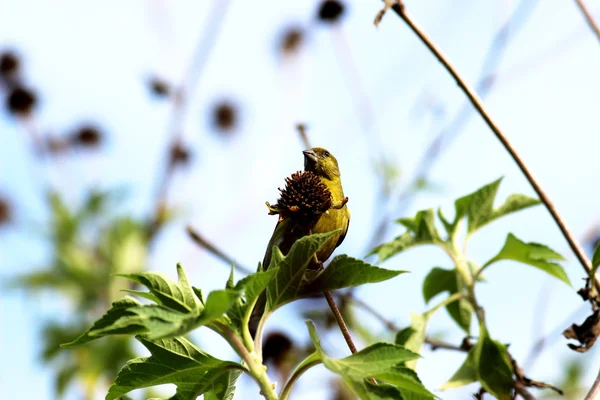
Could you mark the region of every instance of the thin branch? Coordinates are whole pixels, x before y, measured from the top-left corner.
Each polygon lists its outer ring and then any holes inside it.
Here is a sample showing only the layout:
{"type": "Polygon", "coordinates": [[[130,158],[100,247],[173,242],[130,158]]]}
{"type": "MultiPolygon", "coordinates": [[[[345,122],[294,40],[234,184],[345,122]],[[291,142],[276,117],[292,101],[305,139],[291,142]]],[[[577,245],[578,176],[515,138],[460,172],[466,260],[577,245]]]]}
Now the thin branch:
{"type": "Polygon", "coordinates": [[[235,269],[242,273],[247,275],[253,273],[250,269],[240,265],[232,258],[226,254],[205,238],[197,231],[188,225],[186,228],[186,230],[191,239],[197,244],[208,251],[214,256],[229,266],[233,265],[235,269]]]}
{"type": "MultiPolygon", "coordinates": [[[[591,272],[591,264],[583,249],[568,227],[552,201],[534,177],[528,167],[488,112],[479,97],[454,67],[446,56],[428,36],[423,30],[407,13],[402,3],[397,3],[392,6],[392,10],[401,18],[429,49],[451,75],[495,135],[509,153],[549,211],[575,255],[589,276],[591,272]]],[[[600,291],[600,281],[594,276],[595,287],[600,291]]]]}
{"type": "Polygon", "coordinates": [[[594,382],[592,386],[584,399],[585,400],[598,400],[600,397],[600,371],[594,382]]]}
{"type": "Polygon", "coordinates": [[[575,0],[575,1],[586,20],[589,26],[595,34],[598,40],[600,41],[600,27],[595,21],[593,17],[582,0],[575,0]]]}
{"type": "MultiPolygon", "coordinates": [[[[353,293],[350,292],[339,295],[349,300],[377,319],[389,330],[393,332],[397,332],[401,330],[399,326],[385,317],[377,310],[369,304],[359,298],[355,297],[353,293]]],[[[451,350],[465,352],[469,350],[472,346],[469,340],[465,339],[459,346],[440,340],[429,337],[425,337],[425,343],[429,345],[432,351],[439,349],[451,350]]]]}
{"type": "MultiPolygon", "coordinates": [[[[452,141],[457,138],[463,125],[467,122],[473,110],[471,106],[467,100],[449,122],[442,127],[420,158],[413,179],[399,195],[395,209],[395,214],[402,214],[411,204],[418,192],[415,188],[422,182],[426,182],[431,170],[444,151],[448,149],[452,141]]],[[[496,72],[513,38],[524,25],[535,7],[539,4],[539,0],[521,0],[509,18],[496,32],[486,53],[476,86],[476,90],[481,98],[485,98],[491,91],[497,81],[496,72]]],[[[388,222],[391,218],[388,212],[379,220],[369,242],[368,252],[382,240],[389,226],[388,222]]]]}
{"type": "Polygon", "coordinates": [[[350,334],[349,330],[335,302],[330,292],[323,292],[324,296],[326,299],[328,304],[332,311],[340,329],[345,340],[350,350],[353,354],[357,352],[357,349],[350,334]]]}
{"type": "Polygon", "coordinates": [[[298,123],[296,126],[299,135],[303,145],[305,149],[311,149],[312,147],[309,140],[306,130],[306,125],[303,123],[298,123]]]}

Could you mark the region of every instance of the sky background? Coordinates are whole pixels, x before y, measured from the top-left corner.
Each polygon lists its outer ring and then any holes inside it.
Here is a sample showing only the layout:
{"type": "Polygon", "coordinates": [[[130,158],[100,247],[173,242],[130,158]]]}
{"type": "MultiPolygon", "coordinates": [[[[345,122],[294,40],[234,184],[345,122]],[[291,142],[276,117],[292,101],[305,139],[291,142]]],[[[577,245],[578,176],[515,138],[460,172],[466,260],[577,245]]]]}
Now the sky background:
{"type": "MultiPolygon", "coordinates": [[[[302,148],[294,124],[306,122],[311,143],[329,149],[338,159],[352,217],[349,233],[337,253],[363,258],[376,218],[384,209],[378,202],[373,160],[386,159],[402,171],[393,196],[405,190],[426,147],[466,101],[454,81],[400,19],[390,12],[376,29],[372,22],[382,3],[374,0],[349,0],[341,24],[330,26],[315,21],[317,1],[225,1],[226,15],[202,74],[192,89],[182,129],[183,141],[193,149],[193,164],[176,174],[168,200],[183,211],[177,220],[160,233],[147,268],[175,275],[175,264],[181,261],[194,285],[206,291],[223,287],[229,269],[188,239],[183,228],[190,223],[241,263],[252,268],[261,259],[276,221],[265,209],[264,201],[274,202],[285,177],[303,167],[302,148]],[[221,99],[230,99],[241,109],[238,127],[229,137],[219,135],[211,124],[211,107],[221,99]],[[281,32],[292,25],[304,28],[307,38],[298,52],[284,57],[277,51],[281,32]]],[[[22,57],[28,84],[36,88],[41,99],[35,116],[42,135],[66,133],[80,122],[95,121],[108,133],[103,149],[91,154],[74,153],[53,163],[36,162],[30,138],[21,124],[4,112],[0,116],[0,191],[15,203],[15,226],[0,231],[0,277],[43,267],[51,251],[38,232],[49,216],[41,193],[45,184],[58,189],[75,205],[88,188],[128,187],[129,196],[118,212],[142,217],[149,214],[168,136],[171,105],[150,95],[146,80],[155,73],[175,83],[185,76],[217,1],[109,1],[98,3],[75,1],[0,0],[0,49],[15,49],[22,57]]],[[[485,103],[555,203],[577,237],[583,239],[599,220],[597,151],[599,140],[600,47],[573,1],[537,0],[499,65],[495,86],[485,103]]],[[[582,284],[583,272],[546,210],[541,206],[500,220],[478,232],[469,244],[468,255],[481,264],[500,250],[508,231],[523,240],[544,243],[566,256],[565,268],[573,284],[573,289],[536,269],[512,262],[501,262],[486,273],[488,281],[476,292],[487,313],[491,335],[508,344],[515,358],[523,365],[536,338],[583,320],[588,312],[575,292],[582,284]],[[565,321],[577,309],[576,319],[565,321]]],[[[535,196],[526,180],[482,120],[473,113],[432,169],[430,178],[438,190],[419,195],[409,209],[392,217],[412,216],[419,209],[442,206],[451,216],[453,200],[503,176],[498,200],[516,192],[535,196]]],[[[52,399],[52,374],[38,362],[41,321],[68,316],[68,302],[49,294],[33,296],[5,290],[0,295],[0,356],[0,387],[8,398],[52,399]]],[[[514,11],[518,1],[407,1],[405,6],[472,84],[478,79],[483,59],[497,30],[514,11]]],[[[415,248],[382,264],[386,268],[412,271],[392,280],[359,288],[358,295],[400,326],[408,324],[410,312],[425,311],[420,286],[432,266],[450,267],[449,260],[434,247],[415,248]]],[[[555,383],[569,359],[589,363],[589,383],[598,371],[596,351],[578,355],[567,348],[564,340],[556,334],[535,364],[525,371],[531,378],[555,383]]],[[[462,363],[463,354],[424,349],[418,372],[428,389],[438,389],[462,363]]],[[[299,308],[290,306],[275,314],[268,327],[284,331],[301,342],[307,338],[299,308]]],[[[302,378],[293,398],[327,398],[327,384],[320,366],[302,378]]],[[[444,333],[447,340],[458,344],[463,336],[443,311],[433,318],[429,332],[444,333]]],[[[212,333],[201,329],[196,337],[201,347],[219,357],[233,358],[231,351],[212,333]]],[[[333,355],[347,354],[341,336],[329,335],[323,340],[333,355]]],[[[476,386],[435,393],[444,399],[466,399],[476,386]]],[[[243,378],[236,399],[257,398],[257,389],[243,378]]],[[[592,13],[600,18],[600,2],[588,0],[592,13]]],[[[388,232],[387,240],[403,232],[397,225],[388,232]]],[[[75,386],[66,398],[80,398],[75,386]]]]}

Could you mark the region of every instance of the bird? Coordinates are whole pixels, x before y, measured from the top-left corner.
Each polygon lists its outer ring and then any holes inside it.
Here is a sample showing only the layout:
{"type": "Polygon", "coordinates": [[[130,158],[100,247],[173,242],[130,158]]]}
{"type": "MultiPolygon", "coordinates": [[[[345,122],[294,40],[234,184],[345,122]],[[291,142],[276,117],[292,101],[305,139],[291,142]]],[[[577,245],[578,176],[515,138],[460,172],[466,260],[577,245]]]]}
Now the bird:
{"type": "MultiPolygon", "coordinates": [[[[303,151],[304,159],[304,171],[314,173],[327,188],[331,195],[331,207],[325,212],[319,215],[317,220],[306,226],[298,223],[292,218],[280,219],[277,224],[267,246],[261,267],[265,271],[270,265],[273,247],[277,246],[284,256],[288,253],[295,241],[309,234],[327,233],[339,229],[316,253],[316,261],[310,264],[308,269],[319,269],[339,245],[344,241],[350,222],[350,212],[346,204],[348,200],[344,195],[338,161],[328,150],[320,147],[315,147],[303,151]]],[[[263,292],[258,299],[249,322],[250,335],[255,336],[257,327],[264,310],[266,302],[266,296],[263,292]]]]}

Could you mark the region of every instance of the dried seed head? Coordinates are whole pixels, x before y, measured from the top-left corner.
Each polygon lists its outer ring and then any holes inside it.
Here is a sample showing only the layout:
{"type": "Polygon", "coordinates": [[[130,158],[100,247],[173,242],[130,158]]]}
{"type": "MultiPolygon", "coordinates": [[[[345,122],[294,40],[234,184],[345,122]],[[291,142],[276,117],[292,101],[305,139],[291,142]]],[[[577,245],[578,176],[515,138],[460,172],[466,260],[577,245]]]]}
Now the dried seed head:
{"type": "Polygon", "coordinates": [[[344,12],[344,7],[343,3],[337,0],[327,0],[322,2],[318,12],[318,19],[319,21],[332,24],[333,23],[339,22],[340,19],[344,12]]]}
{"type": "Polygon", "coordinates": [[[9,202],[5,199],[0,197],[0,226],[8,224],[12,219],[12,213],[11,208],[9,202]]]}
{"type": "Polygon", "coordinates": [[[226,132],[230,132],[236,126],[238,117],[238,113],[236,105],[229,101],[222,101],[215,105],[213,112],[213,124],[217,130],[223,133],[226,132]]]}
{"type": "Polygon", "coordinates": [[[92,125],[84,125],[79,128],[71,135],[70,139],[70,143],[74,146],[79,146],[83,147],[92,148],[97,147],[100,143],[102,139],[102,135],[99,129],[92,125]]]}
{"type": "Polygon", "coordinates": [[[191,158],[191,154],[189,149],[182,144],[178,142],[171,147],[170,154],[170,161],[171,165],[185,165],[189,164],[191,158]]]}
{"type": "Polygon", "coordinates": [[[301,46],[304,40],[305,35],[303,30],[298,27],[290,27],[284,31],[280,43],[280,48],[283,54],[291,54],[296,52],[301,46]]]}
{"type": "Polygon", "coordinates": [[[149,79],[149,86],[151,93],[157,97],[167,97],[171,92],[171,88],[169,83],[163,79],[156,76],[149,79]]]}
{"type": "Polygon", "coordinates": [[[265,339],[262,351],[263,355],[263,359],[265,363],[272,361],[275,366],[279,367],[287,357],[288,353],[294,346],[292,341],[285,333],[279,332],[271,332],[265,339]]]}
{"type": "Polygon", "coordinates": [[[332,204],[332,200],[330,191],[317,175],[308,171],[299,171],[285,179],[286,185],[284,189],[279,189],[280,193],[280,197],[275,207],[279,212],[281,220],[289,217],[299,222],[311,223],[330,208],[332,204]]]}
{"type": "Polygon", "coordinates": [[[6,102],[6,106],[9,112],[16,115],[23,116],[27,116],[32,110],[36,103],[37,99],[35,94],[30,90],[24,87],[18,86],[12,89],[7,98],[6,102]]]}
{"type": "Polygon", "coordinates": [[[0,54],[0,77],[3,79],[10,79],[18,72],[19,66],[19,60],[17,56],[13,53],[9,51],[0,54]]]}

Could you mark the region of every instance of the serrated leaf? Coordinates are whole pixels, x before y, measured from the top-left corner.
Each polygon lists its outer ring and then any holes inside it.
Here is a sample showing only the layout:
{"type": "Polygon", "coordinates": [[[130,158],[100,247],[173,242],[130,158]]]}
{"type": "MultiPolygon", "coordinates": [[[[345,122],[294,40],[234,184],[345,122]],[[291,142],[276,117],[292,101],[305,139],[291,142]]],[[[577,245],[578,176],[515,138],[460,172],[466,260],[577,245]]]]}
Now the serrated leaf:
{"type": "Polygon", "coordinates": [[[372,250],[369,255],[378,254],[380,263],[381,262],[409,248],[419,245],[441,243],[442,241],[436,229],[433,209],[419,211],[414,218],[402,218],[396,221],[407,228],[407,232],[397,237],[390,242],[381,245],[372,250]]]}
{"type": "MultiPolygon", "coordinates": [[[[247,303],[254,301],[267,286],[268,284],[279,271],[279,267],[273,267],[265,271],[261,271],[248,275],[236,283],[236,287],[235,285],[236,290],[244,290],[244,297],[247,303]]],[[[272,257],[273,260],[276,257],[272,257]]]]}
{"type": "Polygon", "coordinates": [[[213,384],[213,388],[204,394],[203,400],[232,400],[235,393],[237,379],[238,379],[242,372],[237,370],[232,370],[225,374],[224,374],[217,378],[213,384]]]}
{"type": "Polygon", "coordinates": [[[179,281],[177,285],[167,276],[160,272],[145,272],[133,274],[127,274],[119,275],[144,285],[155,295],[159,301],[159,304],[177,311],[185,313],[194,313],[199,311],[200,305],[199,299],[197,298],[187,280],[186,274],[180,264],[177,264],[177,270],[179,281]]]}
{"type": "Polygon", "coordinates": [[[223,290],[218,290],[210,292],[206,300],[205,306],[199,317],[195,321],[196,326],[205,325],[220,317],[230,309],[241,296],[241,292],[237,290],[227,289],[223,290]]]}
{"type": "MultiPolygon", "coordinates": [[[[423,294],[426,304],[438,294],[446,291],[451,295],[458,292],[458,283],[460,278],[455,269],[451,270],[435,267],[430,272],[426,277],[423,284],[423,294]]],[[[460,299],[451,303],[446,306],[446,310],[454,321],[468,334],[470,333],[470,327],[473,309],[467,299],[460,299]]]]}
{"type": "MultiPolygon", "coordinates": [[[[322,234],[315,234],[303,237],[295,242],[288,253],[278,264],[279,270],[267,286],[267,306],[272,310],[296,298],[300,290],[303,276],[314,255],[338,230],[322,234]]],[[[278,247],[273,247],[273,258],[276,258],[278,247]]]]}
{"type": "Polygon", "coordinates": [[[335,373],[341,375],[344,379],[361,399],[384,398],[401,398],[394,395],[398,390],[422,396],[427,399],[433,399],[432,395],[423,387],[413,371],[399,364],[416,359],[419,355],[397,344],[379,342],[371,345],[360,351],[342,359],[332,359],[323,351],[314,324],[310,321],[306,321],[310,336],[321,359],[326,368],[335,373]],[[392,383],[396,386],[379,385],[375,388],[370,388],[366,381],[369,377],[386,382],[392,383]],[[370,397],[371,393],[381,397],[370,397]]]}
{"type": "Polygon", "coordinates": [[[494,220],[529,207],[540,204],[539,200],[520,194],[516,194],[510,195],[504,203],[496,209],[493,208],[497,191],[502,179],[501,178],[480,188],[474,192],[460,198],[455,201],[455,219],[451,226],[451,231],[450,235],[453,236],[459,221],[466,216],[467,220],[467,232],[470,234],[494,220]]]}
{"type": "Polygon", "coordinates": [[[139,341],[153,354],[149,357],[137,358],[129,361],[118,374],[106,397],[107,400],[113,400],[135,389],[143,388],[165,384],[175,384],[177,388],[176,394],[170,399],[175,400],[191,400],[210,390],[215,390],[223,381],[223,376],[229,375],[232,370],[245,370],[242,366],[236,363],[217,359],[203,352],[186,339],[182,337],[152,341],[137,337],[139,341]]]}
{"type": "MultiPolygon", "coordinates": [[[[125,316],[132,316],[130,309],[142,305],[138,301],[131,297],[127,296],[124,298],[112,303],[111,308],[107,311],[105,315],[95,322],[91,328],[86,332],[73,341],[68,343],[62,344],[61,347],[72,347],[80,345],[96,339],[98,337],[91,336],[90,333],[97,330],[103,329],[115,323],[116,321],[125,316]]],[[[123,333],[133,334],[146,331],[143,326],[132,326],[123,330],[123,333]]]]}
{"type": "Polygon", "coordinates": [[[138,296],[152,301],[156,303],[160,303],[157,297],[153,294],[151,292],[147,292],[135,290],[127,289],[122,289],[122,291],[128,293],[133,294],[138,296]]]}
{"type": "Polygon", "coordinates": [[[571,285],[569,278],[561,265],[552,261],[557,260],[564,260],[564,257],[548,247],[544,245],[532,242],[526,243],[516,238],[513,234],[509,234],[503,247],[498,254],[486,263],[482,268],[483,269],[498,261],[505,260],[511,260],[516,261],[536,267],[557,278],[569,285],[571,285]]]}
{"type": "Polygon", "coordinates": [[[387,280],[406,272],[408,271],[399,271],[389,270],[374,266],[361,260],[350,257],[346,255],[338,255],[332,261],[307,287],[303,289],[303,295],[328,291],[357,286],[369,283],[375,283],[387,280]]]}

